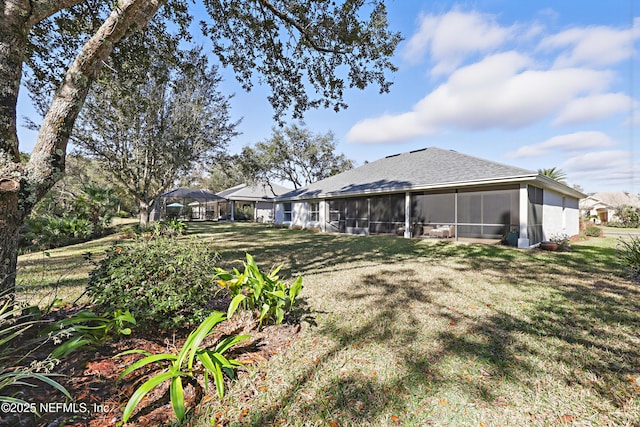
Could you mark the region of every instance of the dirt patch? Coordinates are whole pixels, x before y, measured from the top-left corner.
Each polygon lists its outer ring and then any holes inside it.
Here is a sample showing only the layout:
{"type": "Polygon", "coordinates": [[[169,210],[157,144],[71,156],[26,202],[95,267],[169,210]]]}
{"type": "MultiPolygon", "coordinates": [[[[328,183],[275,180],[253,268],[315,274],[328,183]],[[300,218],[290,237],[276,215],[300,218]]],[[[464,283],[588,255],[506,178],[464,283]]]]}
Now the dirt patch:
{"type": "MultiPolygon", "coordinates": [[[[0,413],[0,425],[28,427],[33,426],[112,426],[121,421],[124,407],[136,388],[152,375],[162,372],[162,367],[158,365],[141,372],[137,371],[118,381],[121,372],[143,356],[137,355],[114,356],[126,350],[139,349],[154,353],[178,353],[190,330],[162,333],[151,331],[142,333],[134,330],[132,336],[109,342],[99,349],[89,350],[79,350],[70,354],[53,371],[64,376],[54,378],[67,389],[75,400],[68,402],[62,393],[49,386],[32,381],[37,387],[22,386],[4,390],[4,395],[12,395],[29,403],[30,409],[15,406],[4,408],[0,413]],[[34,408],[41,413],[39,417],[30,412],[34,408]]],[[[268,359],[275,354],[286,352],[300,329],[299,324],[272,325],[259,329],[257,323],[249,314],[236,316],[217,326],[213,334],[204,341],[203,347],[211,348],[222,338],[234,334],[250,334],[250,338],[231,350],[228,355],[248,365],[256,365],[268,359]]],[[[127,426],[159,426],[175,420],[169,397],[169,385],[167,381],[153,390],[144,397],[127,426]]],[[[201,402],[216,397],[213,381],[206,388],[203,375],[184,380],[186,408],[192,408],[201,402]]],[[[42,360],[54,348],[53,344],[48,344],[37,351],[31,358],[42,360]]],[[[52,313],[56,319],[72,315],[73,311],[52,313]]],[[[238,375],[245,374],[240,370],[238,375]]]]}

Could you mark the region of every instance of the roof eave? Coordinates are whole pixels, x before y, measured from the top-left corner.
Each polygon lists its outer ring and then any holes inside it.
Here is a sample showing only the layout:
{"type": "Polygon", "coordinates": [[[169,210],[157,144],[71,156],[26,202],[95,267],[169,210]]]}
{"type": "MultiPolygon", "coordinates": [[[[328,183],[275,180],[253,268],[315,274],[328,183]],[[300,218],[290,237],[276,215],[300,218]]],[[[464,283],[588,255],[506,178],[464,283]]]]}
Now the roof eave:
{"type": "Polygon", "coordinates": [[[349,197],[361,195],[377,195],[411,191],[422,191],[479,186],[509,184],[532,181],[536,178],[537,174],[531,174],[479,180],[463,181],[430,184],[428,185],[411,185],[387,188],[381,190],[373,189],[369,189],[361,191],[341,192],[331,192],[319,193],[312,196],[307,196],[303,195],[292,197],[280,197],[276,198],[277,202],[330,198],[337,197],[349,197]]]}
{"type": "Polygon", "coordinates": [[[558,192],[562,194],[574,197],[578,199],[582,199],[588,196],[582,192],[575,189],[565,184],[561,183],[546,176],[538,174],[535,178],[535,181],[542,184],[545,187],[558,192]]]}

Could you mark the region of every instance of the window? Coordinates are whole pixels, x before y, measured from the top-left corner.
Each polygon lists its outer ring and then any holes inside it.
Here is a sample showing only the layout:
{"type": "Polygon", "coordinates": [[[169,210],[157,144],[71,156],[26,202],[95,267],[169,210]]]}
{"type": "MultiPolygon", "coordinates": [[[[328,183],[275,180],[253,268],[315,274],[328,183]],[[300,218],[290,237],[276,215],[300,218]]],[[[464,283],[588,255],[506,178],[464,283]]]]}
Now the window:
{"type": "Polygon", "coordinates": [[[320,221],[319,212],[319,202],[310,202],[308,203],[309,215],[309,221],[312,222],[318,222],[320,221]]]}
{"type": "Polygon", "coordinates": [[[284,222],[291,222],[292,220],[292,203],[290,202],[283,204],[284,218],[284,222]]]}

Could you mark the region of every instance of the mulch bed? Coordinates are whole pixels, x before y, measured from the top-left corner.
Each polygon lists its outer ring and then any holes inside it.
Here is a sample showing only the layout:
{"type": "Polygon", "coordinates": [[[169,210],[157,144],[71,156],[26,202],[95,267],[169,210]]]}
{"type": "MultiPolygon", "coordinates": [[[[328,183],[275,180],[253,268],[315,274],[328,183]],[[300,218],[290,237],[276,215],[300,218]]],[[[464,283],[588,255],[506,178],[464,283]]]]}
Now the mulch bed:
{"type": "MultiPolygon", "coordinates": [[[[135,389],[153,374],[160,372],[160,366],[155,372],[151,366],[146,372],[135,372],[117,382],[118,375],[142,355],[129,355],[113,358],[117,353],[132,349],[142,349],[154,354],[179,351],[190,330],[162,333],[155,331],[140,332],[135,330],[131,336],[108,342],[101,348],[90,350],[78,350],[65,357],[53,371],[64,376],[54,378],[67,389],[75,400],[67,403],[64,394],[47,385],[32,381],[37,387],[22,387],[2,391],[5,396],[15,392],[14,396],[34,405],[42,412],[40,417],[30,413],[0,411],[0,425],[25,427],[32,426],[112,426],[121,421],[124,407],[135,389]]],[[[273,325],[260,329],[250,315],[236,316],[218,325],[215,331],[203,344],[212,346],[222,337],[234,334],[249,334],[252,338],[241,343],[228,355],[248,365],[254,365],[269,359],[272,355],[285,352],[300,331],[300,325],[291,324],[273,325]]],[[[169,423],[175,420],[169,397],[168,382],[149,392],[141,402],[126,426],[157,426],[169,423]]],[[[198,403],[215,397],[215,387],[212,381],[205,393],[203,377],[184,382],[186,408],[192,408],[198,403]]],[[[49,344],[32,355],[32,359],[44,359],[55,346],[49,344]]],[[[57,319],[72,315],[76,309],[51,313],[57,319]]]]}

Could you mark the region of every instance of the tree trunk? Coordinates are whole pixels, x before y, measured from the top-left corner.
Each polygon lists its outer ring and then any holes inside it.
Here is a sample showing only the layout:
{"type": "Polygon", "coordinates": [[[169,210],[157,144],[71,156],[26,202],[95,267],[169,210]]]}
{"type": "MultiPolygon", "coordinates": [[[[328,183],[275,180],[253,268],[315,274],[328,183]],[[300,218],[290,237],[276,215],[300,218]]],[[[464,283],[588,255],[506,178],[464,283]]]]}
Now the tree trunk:
{"type": "Polygon", "coordinates": [[[0,179],[0,302],[8,300],[12,306],[13,303],[16,275],[19,231],[25,215],[19,210],[18,197],[19,182],[7,179],[0,179]]]}
{"type": "Polygon", "coordinates": [[[62,176],[68,141],[76,119],[93,81],[116,44],[129,33],[144,27],[165,0],[123,0],[83,47],[69,68],[61,85],[54,96],[52,102],[39,131],[36,143],[27,165],[20,164],[18,141],[16,131],[16,108],[28,33],[32,26],[48,16],[77,2],[77,0],[63,0],[47,2],[22,1],[1,2],[0,13],[0,291],[14,298],[19,231],[24,220],[34,206],[62,176]]]}
{"type": "Polygon", "coordinates": [[[140,227],[143,229],[147,227],[149,220],[149,205],[151,204],[145,201],[139,201],[139,209],[140,227]]]}

